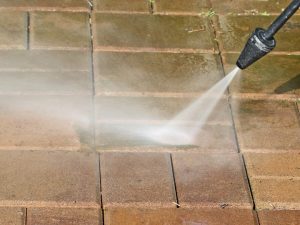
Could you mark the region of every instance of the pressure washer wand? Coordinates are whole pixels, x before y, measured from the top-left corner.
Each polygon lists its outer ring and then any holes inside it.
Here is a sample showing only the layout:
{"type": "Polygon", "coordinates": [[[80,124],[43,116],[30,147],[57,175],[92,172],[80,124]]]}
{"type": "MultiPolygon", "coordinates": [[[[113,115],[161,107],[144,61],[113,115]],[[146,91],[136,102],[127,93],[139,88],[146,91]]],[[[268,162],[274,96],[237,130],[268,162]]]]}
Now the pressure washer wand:
{"type": "Polygon", "coordinates": [[[260,28],[256,28],[248,40],[243,50],[236,63],[236,64],[241,70],[246,68],[267,54],[275,48],[276,42],[274,36],[289,19],[300,7],[300,0],[293,0],[290,4],[275,21],[271,24],[267,30],[260,28]]]}

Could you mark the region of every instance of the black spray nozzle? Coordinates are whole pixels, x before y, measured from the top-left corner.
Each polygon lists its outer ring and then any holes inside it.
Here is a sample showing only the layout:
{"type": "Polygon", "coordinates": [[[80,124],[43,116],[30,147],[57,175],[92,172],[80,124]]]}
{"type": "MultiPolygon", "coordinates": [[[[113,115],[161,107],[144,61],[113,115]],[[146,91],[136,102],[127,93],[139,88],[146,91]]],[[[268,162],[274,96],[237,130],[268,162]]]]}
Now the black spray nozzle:
{"type": "Polygon", "coordinates": [[[238,59],[236,64],[241,70],[246,68],[267,54],[274,49],[276,45],[276,40],[275,42],[274,36],[278,31],[288,20],[300,7],[300,0],[293,0],[290,4],[274,22],[270,26],[267,30],[261,28],[257,28],[252,34],[248,40],[241,54],[238,59]]]}

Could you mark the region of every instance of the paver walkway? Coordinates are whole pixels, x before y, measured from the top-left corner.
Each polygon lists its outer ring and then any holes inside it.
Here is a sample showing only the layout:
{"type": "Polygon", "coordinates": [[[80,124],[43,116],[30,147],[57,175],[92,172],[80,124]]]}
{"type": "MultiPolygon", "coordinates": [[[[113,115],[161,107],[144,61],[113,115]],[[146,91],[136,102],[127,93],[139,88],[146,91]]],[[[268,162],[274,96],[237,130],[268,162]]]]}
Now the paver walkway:
{"type": "MultiPolygon", "coordinates": [[[[285,26],[277,36],[278,46],[272,53],[237,76],[203,127],[203,131],[197,136],[194,145],[182,146],[159,144],[145,135],[172,118],[231,70],[250,32],[257,26],[267,26],[290,1],[286,0],[222,0],[56,0],[0,0],[0,225],[163,225],[300,225],[300,15],[300,11],[285,26]]],[[[195,121],[181,120],[182,129],[193,129],[195,121]]]]}

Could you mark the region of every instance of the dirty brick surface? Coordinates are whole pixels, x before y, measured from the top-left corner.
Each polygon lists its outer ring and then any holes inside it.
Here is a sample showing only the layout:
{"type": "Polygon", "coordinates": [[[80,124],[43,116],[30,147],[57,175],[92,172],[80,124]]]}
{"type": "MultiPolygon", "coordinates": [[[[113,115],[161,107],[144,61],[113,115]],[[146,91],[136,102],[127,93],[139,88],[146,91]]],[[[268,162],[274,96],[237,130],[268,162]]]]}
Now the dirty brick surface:
{"type": "Polygon", "coordinates": [[[104,208],[133,206],[150,208],[161,207],[175,207],[176,198],[175,197],[175,190],[171,174],[172,173],[170,155],[166,153],[102,153],[100,156],[100,161],[102,188],[102,196],[104,208]]]}
{"type": "Polygon", "coordinates": [[[300,84],[299,79],[300,63],[300,11],[290,20],[276,36],[277,46],[272,53],[237,75],[206,121],[201,124],[201,131],[194,135],[192,143],[184,143],[185,134],[200,128],[198,123],[203,110],[210,107],[205,105],[192,116],[176,123],[175,138],[161,137],[162,127],[232,70],[238,56],[251,32],[257,27],[267,28],[272,21],[290,1],[286,0],[126,0],[0,0],[0,221],[0,225],[162,225],[300,225],[300,147],[300,84]]]}
{"type": "Polygon", "coordinates": [[[250,209],[215,209],[213,208],[209,209],[205,208],[195,209],[161,209],[157,210],[153,209],[145,209],[123,208],[113,209],[105,210],[105,224],[112,225],[116,225],[120,224],[127,225],[138,225],[142,224],[155,225],[163,224],[170,225],[202,224],[209,225],[222,225],[226,224],[237,225],[243,224],[244,225],[257,225],[256,220],[253,214],[250,209]]]}
{"type": "Polygon", "coordinates": [[[38,225],[42,224],[47,225],[71,225],[75,224],[84,225],[102,225],[102,215],[99,209],[87,209],[53,208],[31,208],[27,210],[27,223],[25,224],[32,225],[38,225]]]}

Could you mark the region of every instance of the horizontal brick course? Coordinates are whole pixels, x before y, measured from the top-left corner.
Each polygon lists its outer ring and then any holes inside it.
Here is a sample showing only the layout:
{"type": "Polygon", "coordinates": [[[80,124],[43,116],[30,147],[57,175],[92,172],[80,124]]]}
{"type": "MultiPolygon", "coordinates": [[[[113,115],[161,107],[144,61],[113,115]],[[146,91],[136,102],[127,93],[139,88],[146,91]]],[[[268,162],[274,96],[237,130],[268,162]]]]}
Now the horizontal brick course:
{"type": "Polygon", "coordinates": [[[138,225],[142,224],[155,225],[161,224],[172,225],[190,225],[194,224],[217,225],[222,225],[226,224],[237,225],[243,224],[244,225],[257,225],[256,220],[251,210],[239,209],[215,209],[211,208],[191,209],[147,209],[119,208],[117,209],[110,209],[105,211],[105,224],[110,225],[117,225],[121,224],[126,225],[138,225]]]}
{"type": "Polygon", "coordinates": [[[76,96],[76,100],[71,96],[32,96],[28,95],[22,96],[12,96],[0,95],[0,102],[1,107],[0,118],[0,125],[2,129],[0,133],[0,149],[3,150],[77,150],[89,149],[91,142],[91,100],[89,97],[81,96],[76,96]]]}
{"type": "Polygon", "coordinates": [[[3,185],[0,186],[0,205],[10,206],[14,205],[31,206],[38,206],[36,207],[47,206],[54,207],[63,206],[100,207],[99,188],[99,168],[98,155],[91,153],[59,152],[25,151],[0,151],[0,175],[3,185]]]}
{"type": "Polygon", "coordinates": [[[258,212],[258,213],[261,225],[288,225],[286,224],[294,225],[298,225],[300,220],[300,211],[294,210],[273,210],[271,211],[266,210],[258,212]]]}
{"type": "Polygon", "coordinates": [[[34,49],[88,49],[90,45],[89,17],[87,13],[80,13],[58,12],[34,12],[30,14],[31,18],[30,47],[34,49]]]}
{"type": "Polygon", "coordinates": [[[173,184],[170,157],[168,154],[164,153],[100,153],[100,160],[102,191],[103,208],[120,207],[149,207],[153,208],[160,207],[175,207],[176,198],[175,197],[175,190],[173,184]]]}
{"type": "Polygon", "coordinates": [[[95,78],[96,94],[109,93],[158,93],[169,93],[173,94],[188,93],[196,93],[203,92],[219,80],[223,75],[221,62],[219,56],[210,54],[187,54],[181,53],[177,54],[171,53],[141,53],[119,52],[97,52],[94,54],[95,74],[95,78]]]}
{"type": "Polygon", "coordinates": [[[126,0],[122,1],[114,0],[96,0],[94,1],[95,9],[96,11],[103,12],[118,12],[137,13],[149,13],[149,1],[147,0],[126,0]]]}
{"type": "Polygon", "coordinates": [[[26,225],[26,221],[25,223],[26,218],[26,214],[25,209],[19,208],[14,208],[0,207],[0,225],[26,225]]]}
{"type": "MultiPolygon", "coordinates": [[[[230,15],[226,16],[219,16],[219,24],[215,26],[217,31],[217,38],[219,42],[220,46],[220,50],[223,52],[233,52],[240,53],[244,46],[250,34],[254,31],[256,27],[262,27],[267,28],[272,22],[276,17],[274,16],[245,16],[241,15],[239,16],[230,15]]],[[[300,16],[295,16],[290,19],[276,35],[277,45],[273,52],[279,52],[284,54],[288,54],[291,52],[300,52],[300,47],[294,44],[300,42],[300,28],[299,26],[300,16]]]]}
{"type": "Polygon", "coordinates": [[[25,224],[32,225],[37,225],[41,224],[46,225],[56,225],[60,224],[65,225],[72,225],[76,224],[81,225],[102,225],[102,217],[101,213],[99,209],[84,209],[54,208],[29,208],[27,211],[27,223],[25,224]]]}
{"type": "MultiPolygon", "coordinates": [[[[244,70],[237,75],[230,86],[230,92],[233,94],[268,94],[278,94],[293,95],[298,89],[300,65],[299,63],[300,57],[299,55],[268,55],[268,56],[260,60],[245,70],[244,70]]],[[[229,73],[234,67],[239,55],[237,54],[223,54],[223,61],[226,73],[229,73]]]]}
{"type": "Polygon", "coordinates": [[[283,151],[299,151],[300,142],[299,135],[300,130],[295,105],[293,102],[277,100],[267,100],[233,99],[233,111],[239,144],[242,151],[274,151],[278,152],[283,151]]]}
{"type": "Polygon", "coordinates": [[[181,153],[173,153],[173,159],[174,171],[179,203],[183,208],[188,207],[199,207],[203,206],[216,207],[234,207],[251,208],[252,203],[251,203],[248,186],[241,161],[238,154],[213,154],[181,153]]]}
{"type": "Polygon", "coordinates": [[[207,18],[198,17],[170,16],[165,16],[114,14],[98,14],[94,14],[94,46],[95,50],[120,50],[151,51],[189,51],[214,52],[216,49],[215,41],[212,39],[213,35],[212,29],[207,18]],[[131,26],[134,22],[135,26],[131,26]]]}
{"type": "Polygon", "coordinates": [[[5,0],[1,0],[0,3],[0,9],[5,10],[9,9],[12,10],[22,10],[26,11],[37,10],[55,11],[59,10],[68,11],[88,11],[89,7],[87,1],[83,0],[53,0],[49,1],[41,0],[8,0],[10,1],[5,0]]]}

